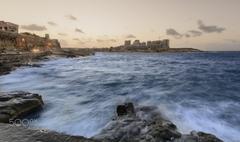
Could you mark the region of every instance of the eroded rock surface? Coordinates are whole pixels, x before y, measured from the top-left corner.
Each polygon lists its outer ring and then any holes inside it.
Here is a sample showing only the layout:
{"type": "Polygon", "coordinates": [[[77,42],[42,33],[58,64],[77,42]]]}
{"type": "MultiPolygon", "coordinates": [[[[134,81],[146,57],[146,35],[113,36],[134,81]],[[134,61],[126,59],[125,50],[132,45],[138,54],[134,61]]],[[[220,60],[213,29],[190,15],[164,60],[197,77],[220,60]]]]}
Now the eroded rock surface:
{"type": "Polygon", "coordinates": [[[9,123],[9,120],[18,118],[28,114],[32,113],[37,110],[41,108],[42,108],[43,104],[44,104],[41,96],[37,94],[34,94],[26,92],[13,92],[9,93],[0,93],[0,122],[3,123],[9,123]]]}
{"type": "Polygon", "coordinates": [[[94,138],[105,142],[223,142],[213,135],[201,132],[192,131],[191,134],[182,134],[178,132],[177,128],[173,123],[166,119],[161,115],[156,107],[137,107],[134,109],[133,103],[128,103],[121,105],[117,106],[117,115],[115,119],[111,122],[103,129],[101,133],[95,136],[94,138]]]}
{"type": "Polygon", "coordinates": [[[90,139],[85,138],[81,136],[72,136],[61,133],[59,133],[51,131],[41,130],[27,129],[22,127],[12,126],[8,124],[7,124],[0,123],[0,142],[98,142],[98,141],[90,139]]]}

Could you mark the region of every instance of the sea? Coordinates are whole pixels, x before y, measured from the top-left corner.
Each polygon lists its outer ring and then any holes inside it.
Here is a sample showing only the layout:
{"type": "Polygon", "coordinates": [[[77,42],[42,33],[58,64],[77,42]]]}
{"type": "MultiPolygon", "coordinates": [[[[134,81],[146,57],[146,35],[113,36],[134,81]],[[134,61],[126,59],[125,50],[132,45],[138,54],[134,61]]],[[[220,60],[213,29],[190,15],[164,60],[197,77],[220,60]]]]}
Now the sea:
{"type": "Polygon", "coordinates": [[[227,142],[240,142],[240,52],[207,52],[185,53],[106,53],[100,52],[92,56],[73,58],[64,58],[51,56],[49,59],[34,63],[39,65],[30,67],[21,67],[6,75],[0,76],[0,92],[17,91],[28,91],[42,95],[45,104],[43,109],[30,124],[30,127],[37,128],[47,129],[74,135],[80,135],[88,137],[92,137],[101,131],[112,118],[116,115],[115,110],[117,105],[126,102],[132,102],[137,105],[152,106],[157,106],[161,114],[177,125],[179,131],[183,133],[188,133],[193,130],[202,131],[213,134],[227,142]]]}

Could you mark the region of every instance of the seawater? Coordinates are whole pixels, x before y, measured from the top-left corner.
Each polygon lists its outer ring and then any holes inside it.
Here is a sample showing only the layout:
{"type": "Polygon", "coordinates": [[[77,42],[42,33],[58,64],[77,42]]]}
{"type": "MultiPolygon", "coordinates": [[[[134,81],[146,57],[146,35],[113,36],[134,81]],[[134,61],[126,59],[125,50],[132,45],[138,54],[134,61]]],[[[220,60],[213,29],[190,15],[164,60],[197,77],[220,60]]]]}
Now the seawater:
{"type": "Polygon", "coordinates": [[[45,103],[44,109],[30,126],[37,128],[45,128],[74,135],[81,135],[90,137],[98,133],[112,118],[115,114],[115,106],[126,101],[131,101],[139,105],[151,105],[158,106],[160,112],[176,124],[181,132],[188,133],[192,130],[202,131],[211,133],[228,142],[240,142],[240,52],[200,52],[198,53],[98,53],[94,56],[90,56],[81,58],[62,58],[52,57],[48,60],[36,63],[41,65],[41,67],[21,67],[7,75],[0,76],[0,91],[14,91],[18,90],[38,93],[42,95],[45,103]]]}

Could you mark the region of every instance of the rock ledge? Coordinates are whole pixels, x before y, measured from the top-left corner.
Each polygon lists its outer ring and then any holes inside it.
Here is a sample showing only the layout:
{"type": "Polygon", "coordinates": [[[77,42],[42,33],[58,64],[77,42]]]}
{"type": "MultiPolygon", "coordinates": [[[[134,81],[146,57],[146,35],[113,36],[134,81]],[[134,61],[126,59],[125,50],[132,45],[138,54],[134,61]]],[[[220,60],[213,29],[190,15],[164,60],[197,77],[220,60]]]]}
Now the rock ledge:
{"type": "Polygon", "coordinates": [[[37,110],[42,108],[43,104],[44,104],[41,96],[37,94],[34,94],[26,92],[12,92],[10,93],[0,93],[0,122],[3,123],[9,123],[9,120],[12,120],[29,114],[32,113],[37,110]]]}

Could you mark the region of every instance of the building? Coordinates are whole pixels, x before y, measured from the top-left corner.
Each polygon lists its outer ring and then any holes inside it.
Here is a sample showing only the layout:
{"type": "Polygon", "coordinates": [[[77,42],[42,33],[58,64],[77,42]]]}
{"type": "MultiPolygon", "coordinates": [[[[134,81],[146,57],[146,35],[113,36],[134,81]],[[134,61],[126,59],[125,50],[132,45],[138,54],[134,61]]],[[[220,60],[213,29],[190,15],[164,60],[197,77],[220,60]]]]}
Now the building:
{"type": "Polygon", "coordinates": [[[45,34],[45,39],[50,39],[50,38],[49,34],[45,34]]]}
{"type": "Polygon", "coordinates": [[[2,31],[14,33],[18,33],[18,28],[20,27],[16,24],[8,22],[0,21],[0,31],[2,31]]]}
{"type": "Polygon", "coordinates": [[[163,39],[165,40],[148,41],[146,42],[148,43],[144,42],[140,42],[140,40],[135,40],[133,43],[132,45],[130,40],[126,40],[123,47],[139,48],[169,48],[169,40],[167,39],[163,39]]]}
{"type": "Polygon", "coordinates": [[[39,48],[41,50],[48,50],[52,48],[61,48],[60,43],[55,39],[51,39],[49,38],[49,34],[46,34],[45,37],[41,37],[34,34],[26,33],[22,33],[18,34],[18,35],[16,39],[16,47],[20,48],[21,49],[31,50],[35,48],[39,48]]]}
{"type": "Polygon", "coordinates": [[[140,46],[140,40],[135,40],[132,45],[135,46],[140,46]]]}
{"type": "Polygon", "coordinates": [[[162,42],[162,43],[165,47],[166,48],[170,48],[169,45],[169,39],[164,39],[162,42]]]}
{"type": "Polygon", "coordinates": [[[124,46],[130,46],[131,44],[131,40],[126,40],[124,44],[124,46]]]}
{"type": "Polygon", "coordinates": [[[151,41],[147,41],[147,46],[150,47],[152,42],[151,41]]]}

